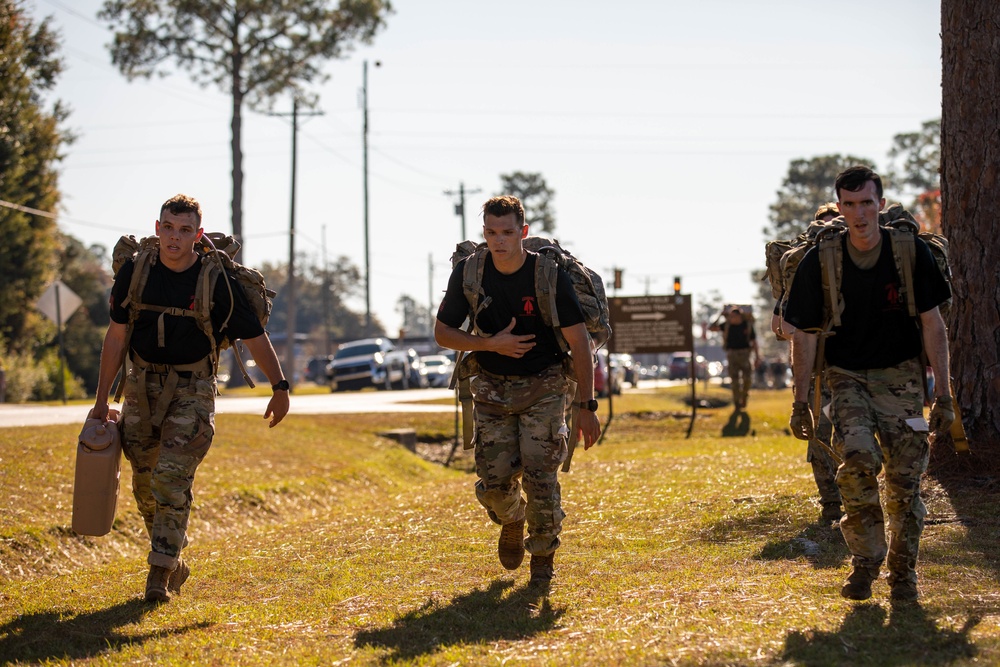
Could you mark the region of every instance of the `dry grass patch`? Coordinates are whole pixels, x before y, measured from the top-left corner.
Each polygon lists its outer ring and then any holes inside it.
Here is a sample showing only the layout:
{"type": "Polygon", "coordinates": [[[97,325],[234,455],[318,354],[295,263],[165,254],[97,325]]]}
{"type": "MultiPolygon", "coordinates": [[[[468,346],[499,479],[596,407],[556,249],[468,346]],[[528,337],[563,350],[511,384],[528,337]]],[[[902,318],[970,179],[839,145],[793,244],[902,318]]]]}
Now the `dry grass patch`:
{"type": "MultiPolygon", "coordinates": [[[[930,513],[921,560],[923,604],[893,607],[881,581],[870,603],[852,604],[838,597],[848,557],[838,534],[817,524],[819,509],[803,445],[783,433],[789,400],[787,392],[753,393],[747,436],[724,437],[729,411],[700,410],[691,439],[686,439],[683,397],[669,391],[616,398],[616,418],[602,446],[576,453],[572,473],[561,477],[566,519],[553,588],[547,593],[527,587],[527,567],[506,573],[495,559],[497,532],[474,500],[471,475],[423,459],[376,435],[386,416],[297,417],[269,432],[254,417],[220,416],[220,435],[197,481],[189,556],[194,571],[181,596],[163,607],[149,607],[136,601],[146,575],[141,553],[119,557],[107,551],[115,536],[83,547],[102,554],[91,561],[11,575],[0,581],[0,658],[8,662],[61,664],[364,665],[968,665],[1000,662],[998,529],[990,486],[973,490],[970,498],[942,485],[927,485],[930,513]]],[[[392,424],[413,427],[428,445],[445,442],[453,423],[450,415],[393,415],[392,424]]],[[[67,523],[69,518],[39,502],[18,518],[43,534],[67,523]]],[[[4,518],[4,541],[22,539],[27,530],[4,518]]],[[[129,524],[135,511],[130,497],[122,496],[118,521],[129,524]]],[[[6,477],[30,489],[38,486],[16,466],[6,477]]],[[[13,429],[0,432],[5,462],[13,429]]],[[[77,538],[63,534],[49,539],[63,547],[77,538]]],[[[45,491],[65,503],[58,486],[45,491]]]]}

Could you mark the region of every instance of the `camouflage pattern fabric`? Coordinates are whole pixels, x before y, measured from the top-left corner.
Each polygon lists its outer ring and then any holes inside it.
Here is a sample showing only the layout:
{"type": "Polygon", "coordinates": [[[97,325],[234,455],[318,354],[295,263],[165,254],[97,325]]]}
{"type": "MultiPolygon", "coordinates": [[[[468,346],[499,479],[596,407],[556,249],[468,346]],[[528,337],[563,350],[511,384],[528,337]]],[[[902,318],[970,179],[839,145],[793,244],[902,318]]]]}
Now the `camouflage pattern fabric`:
{"type": "MultiPolygon", "coordinates": [[[[831,421],[827,417],[822,409],[819,415],[813,415],[817,422],[816,433],[816,438],[808,443],[806,460],[811,464],[813,474],[819,493],[820,503],[841,503],[841,495],[836,483],[835,477],[838,465],[831,455],[821,443],[835,447],[834,451],[840,451],[839,444],[833,445],[833,430],[831,421]]],[[[821,406],[825,407],[830,404],[831,398],[829,387],[824,383],[821,390],[821,406]]],[[[808,402],[810,406],[814,405],[815,384],[811,382],[810,386],[808,402]]]]}
{"type": "Polygon", "coordinates": [[[921,365],[915,358],[893,367],[860,371],[850,371],[836,367],[827,368],[827,381],[831,390],[833,426],[839,435],[843,461],[836,478],[843,500],[845,516],[839,525],[852,556],[853,567],[878,567],[885,561],[889,571],[889,583],[900,581],[917,582],[916,565],[926,509],[920,497],[920,480],[928,465],[927,430],[923,415],[923,399],[921,365]],[[880,503],[878,473],[884,468],[884,512],[880,503]]]}
{"type": "Polygon", "coordinates": [[[566,421],[569,382],[560,365],[555,365],[537,375],[501,377],[483,372],[472,379],[475,408],[475,456],[477,477],[476,496],[494,522],[504,524],[525,517],[527,526],[526,550],[533,555],[549,555],[560,546],[559,534],[565,514],[561,507],[561,492],[557,477],[558,469],[567,455],[568,427],[566,421]]]}
{"type": "Polygon", "coordinates": [[[187,527],[192,499],[192,487],[196,469],[210,448],[215,429],[214,425],[216,380],[210,372],[193,372],[191,377],[179,379],[161,426],[153,426],[151,436],[144,436],[139,411],[140,392],[144,392],[148,401],[155,404],[163,391],[166,374],[140,371],[133,368],[126,381],[122,414],[123,434],[122,450],[132,466],[133,494],[151,540],[151,550],[148,557],[149,564],[173,570],[182,549],[187,543],[187,527]],[[140,386],[140,378],[145,376],[145,386],[140,386]]]}
{"type": "Polygon", "coordinates": [[[726,351],[734,405],[746,407],[749,392],[752,382],[751,348],[733,349],[726,351]]]}

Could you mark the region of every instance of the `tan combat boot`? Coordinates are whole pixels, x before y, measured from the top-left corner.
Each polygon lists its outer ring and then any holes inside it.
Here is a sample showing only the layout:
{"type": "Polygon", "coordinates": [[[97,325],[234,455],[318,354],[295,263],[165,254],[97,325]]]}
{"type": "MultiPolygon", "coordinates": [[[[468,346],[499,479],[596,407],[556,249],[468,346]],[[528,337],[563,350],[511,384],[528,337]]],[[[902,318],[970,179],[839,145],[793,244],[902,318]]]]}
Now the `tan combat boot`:
{"type": "Polygon", "coordinates": [[[172,572],[166,568],[152,564],[147,577],[145,593],[145,601],[150,602],[165,602],[170,600],[170,594],[168,590],[168,583],[172,572]]]}
{"type": "Polygon", "coordinates": [[[179,594],[181,586],[187,579],[190,573],[190,569],[183,559],[178,559],[177,565],[174,570],[170,573],[167,585],[167,590],[172,594],[179,594]]]}
{"type": "Polygon", "coordinates": [[[539,587],[541,587],[549,585],[554,575],[554,553],[542,556],[532,554],[530,561],[530,576],[529,585],[539,587]]]}
{"type": "Polygon", "coordinates": [[[499,559],[504,568],[515,571],[523,561],[525,551],[524,546],[524,532],[525,518],[503,524],[498,543],[498,551],[499,559]]]}
{"type": "Polygon", "coordinates": [[[878,577],[878,568],[855,566],[841,590],[842,597],[853,600],[866,600],[870,598],[872,594],[871,588],[872,584],[878,577]]]}

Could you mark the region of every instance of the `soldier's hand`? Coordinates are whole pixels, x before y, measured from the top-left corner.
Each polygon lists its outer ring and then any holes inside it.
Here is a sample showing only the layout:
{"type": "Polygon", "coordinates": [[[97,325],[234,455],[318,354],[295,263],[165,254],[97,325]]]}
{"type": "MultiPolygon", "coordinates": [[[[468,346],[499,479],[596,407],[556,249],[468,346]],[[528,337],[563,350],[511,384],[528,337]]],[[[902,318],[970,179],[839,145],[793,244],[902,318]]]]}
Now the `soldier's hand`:
{"type": "Polygon", "coordinates": [[[87,419],[99,419],[105,423],[108,421],[109,415],[109,404],[106,402],[99,402],[89,411],[87,419]]]}
{"type": "Polygon", "coordinates": [[[601,433],[601,428],[600,421],[596,413],[586,410],[580,410],[579,427],[583,442],[585,451],[591,447],[598,439],[601,433]]]}
{"type": "Polygon", "coordinates": [[[289,392],[282,390],[278,390],[273,393],[263,417],[265,419],[270,418],[269,427],[273,428],[281,421],[288,412],[289,408],[289,392]]]}
{"type": "Polygon", "coordinates": [[[508,327],[493,336],[489,339],[495,352],[507,356],[518,358],[522,357],[526,353],[535,346],[534,340],[534,335],[513,335],[512,331],[516,324],[516,318],[512,318],[511,322],[508,327]]]}
{"type": "Polygon", "coordinates": [[[808,403],[801,401],[794,401],[793,403],[789,426],[795,438],[802,440],[810,440],[814,438],[814,424],[812,415],[809,409],[808,403]]]}
{"type": "Polygon", "coordinates": [[[948,395],[944,395],[936,398],[930,412],[929,427],[930,431],[935,433],[947,431],[951,426],[955,419],[955,410],[952,396],[948,395]]]}

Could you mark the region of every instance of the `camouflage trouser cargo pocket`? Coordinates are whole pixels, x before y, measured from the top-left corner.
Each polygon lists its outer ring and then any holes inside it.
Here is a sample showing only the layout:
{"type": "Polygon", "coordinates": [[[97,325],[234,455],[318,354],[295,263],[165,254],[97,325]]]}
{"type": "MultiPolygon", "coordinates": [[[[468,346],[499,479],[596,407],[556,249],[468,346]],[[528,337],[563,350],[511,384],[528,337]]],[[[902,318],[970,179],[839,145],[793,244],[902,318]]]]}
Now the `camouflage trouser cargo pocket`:
{"type": "Polygon", "coordinates": [[[558,365],[537,376],[502,378],[483,373],[473,379],[472,388],[476,404],[476,469],[479,480],[476,485],[477,499],[502,524],[525,516],[528,526],[527,550],[536,554],[552,553],[559,545],[558,535],[564,518],[557,472],[567,453],[568,428],[565,418],[570,383],[558,365]]]}

